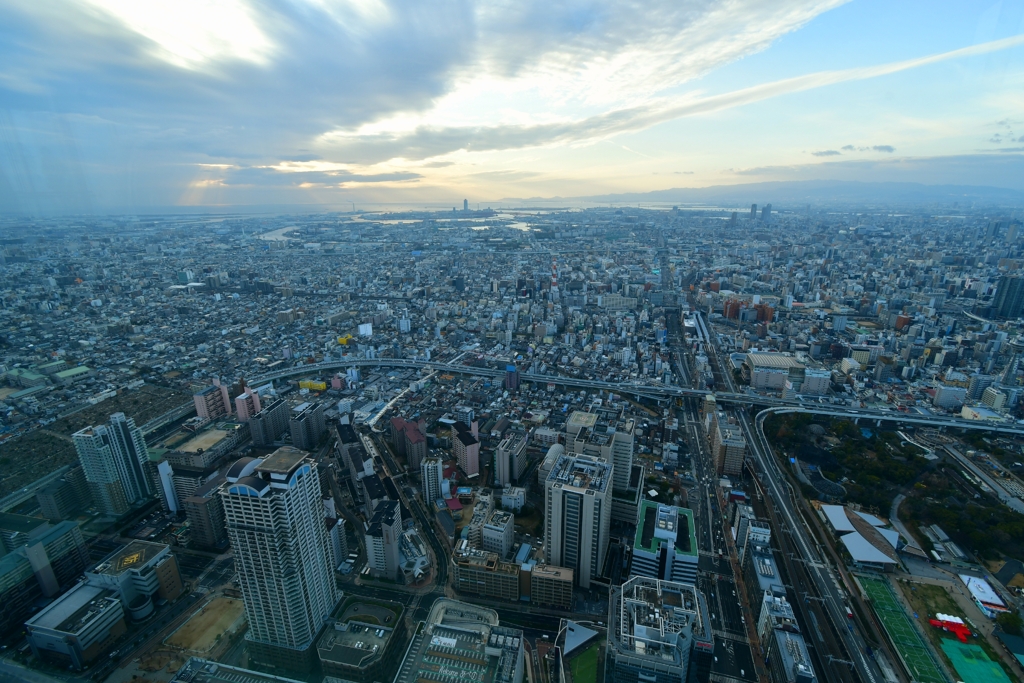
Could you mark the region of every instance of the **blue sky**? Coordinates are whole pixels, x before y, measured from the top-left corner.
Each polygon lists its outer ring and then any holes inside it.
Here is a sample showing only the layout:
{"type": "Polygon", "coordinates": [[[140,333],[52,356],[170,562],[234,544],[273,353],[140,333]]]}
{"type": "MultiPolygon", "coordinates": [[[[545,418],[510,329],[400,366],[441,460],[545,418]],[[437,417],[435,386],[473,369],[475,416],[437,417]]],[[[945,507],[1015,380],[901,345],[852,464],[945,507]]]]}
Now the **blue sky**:
{"type": "Polygon", "coordinates": [[[987,185],[1024,189],[1024,0],[970,3],[797,0],[509,2],[350,0],[151,0],[0,0],[0,212],[136,212],[171,206],[426,202],[457,203],[463,197],[490,204],[512,197],[573,196],[809,178],[987,185]]]}

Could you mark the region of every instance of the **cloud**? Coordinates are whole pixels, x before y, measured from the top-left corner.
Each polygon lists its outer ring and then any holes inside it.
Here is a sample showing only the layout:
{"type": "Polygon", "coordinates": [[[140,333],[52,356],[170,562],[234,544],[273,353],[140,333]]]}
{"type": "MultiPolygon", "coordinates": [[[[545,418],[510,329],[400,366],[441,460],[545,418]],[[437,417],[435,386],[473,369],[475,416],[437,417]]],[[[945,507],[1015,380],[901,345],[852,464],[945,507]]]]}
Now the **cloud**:
{"type": "Polygon", "coordinates": [[[841,154],[841,152],[834,150],[825,150],[821,151],[810,152],[813,156],[820,157],[837,156],[841,154]]]}
{"type": "MultiPolygon", "coordinates": [[[[568,144],[605,139],[615,135],[642,130],[673,119],[712,113],[781,96],[850,81],[866,80],[955,59],[986,54],[1024,44],[1024,34],[933,55],[873,66],[812,73],[712,96],[698,97],[691,95],[655,99],[642,106],[621,108],[580,119],[569,119],[547,123],[461,126],[412,125],[406,120],[392,130],[385,124],[377,124],[371,129],[336,130],[324,135],[320,141],[335,154],[347,154],[363,163],[373,163],[394,158],[421,159],[459,151],[488,151],[568,144]]],[[[879,145],[877,151],[885,151],[886,145],[879,145]]]]}
{"type": "Polygon", "coordinates": [[[895,148],[890,145],[874,145],[871,149],[877,152],[891,153],[895,152],[895,148]]]}
{"type": "Polygon", "coordinates": [[[212,181],[225,185],[257,186],[264,187],[290,187],[313,186],[340,187],[350,184],[374,183],[404,181],[420,179],[422,175],[412,172],[396,172],[369,174],[352,173],[344,170],[320,171],[299,171],[291,172],[269,167],[238,167],[226,169],[221,177],[212,181]]]}

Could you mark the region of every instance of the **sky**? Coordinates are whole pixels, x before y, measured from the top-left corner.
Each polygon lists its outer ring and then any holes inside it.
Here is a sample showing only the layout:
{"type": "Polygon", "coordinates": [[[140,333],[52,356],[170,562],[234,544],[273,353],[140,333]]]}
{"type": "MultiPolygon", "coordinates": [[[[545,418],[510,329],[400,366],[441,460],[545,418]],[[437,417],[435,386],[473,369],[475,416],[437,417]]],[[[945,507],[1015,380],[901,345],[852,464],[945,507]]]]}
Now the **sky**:
{"type": "Polygon", "coordinates": [[[983,185],[1024,190],[1024,0],[949,2],[941,0],[644,0],[511,0],[482,3],[460,0],[0,0],[0,214],[137,213],[179,207],[339,206],[378,203],[515,205],[531,198],[571,197],[771,181],[825,179],[983,185]]]}

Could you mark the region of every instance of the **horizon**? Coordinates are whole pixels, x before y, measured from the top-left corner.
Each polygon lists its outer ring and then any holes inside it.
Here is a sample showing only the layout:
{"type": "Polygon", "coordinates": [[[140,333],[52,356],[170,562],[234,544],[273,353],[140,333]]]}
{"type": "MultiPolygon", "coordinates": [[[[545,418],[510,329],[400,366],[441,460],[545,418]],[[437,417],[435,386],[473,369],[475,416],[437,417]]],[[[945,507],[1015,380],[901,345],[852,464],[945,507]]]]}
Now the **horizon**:
{"type": "Polygon", "coordinates": [[[110,0],[40,6],[6,1],[4,75],[0,80],[0,213],[7,215],[105,214],[171,207],[321,206],[402,204],[439,206],[468,197],[484,202],[559,200],[808,180],[974,186],[1024,192],[1024,117],[1019,116],[1024,75],[1024,2],[965,7],[954,4],[821,1],[773,3],[737,0],[725,6],[699,1],[646,6],[642,12],[612,4],[492,6],[453,2],[427,9],[384,0],[328,3],[152,3],[142,6],[110,0]]]}

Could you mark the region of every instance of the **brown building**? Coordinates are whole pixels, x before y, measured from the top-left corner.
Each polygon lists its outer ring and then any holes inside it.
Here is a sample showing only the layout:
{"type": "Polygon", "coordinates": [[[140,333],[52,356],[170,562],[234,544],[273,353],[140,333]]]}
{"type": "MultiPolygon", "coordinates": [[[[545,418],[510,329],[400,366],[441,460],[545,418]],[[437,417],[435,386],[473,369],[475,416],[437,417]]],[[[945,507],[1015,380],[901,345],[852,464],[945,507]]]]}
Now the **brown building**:
{"type": "Polygon", "coordinates": [[[219,487],[225,480],[225,476],[218,476],[200,487],[190,496],[184,499],[183,507],[190,526],[191,538],[190,545],[207,548],[224,548],[227,544],[227,535],[223,505],[219,492],[219,487]]]}

